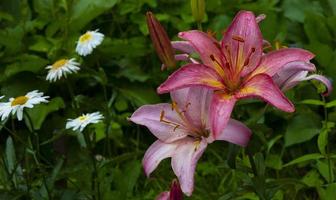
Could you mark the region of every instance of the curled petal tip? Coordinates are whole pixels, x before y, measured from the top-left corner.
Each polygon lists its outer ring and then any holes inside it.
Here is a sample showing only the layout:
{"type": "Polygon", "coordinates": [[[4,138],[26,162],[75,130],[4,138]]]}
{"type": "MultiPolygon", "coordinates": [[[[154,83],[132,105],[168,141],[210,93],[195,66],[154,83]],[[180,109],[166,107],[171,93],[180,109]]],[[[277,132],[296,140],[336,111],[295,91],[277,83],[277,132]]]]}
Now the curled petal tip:
{"type": "Polygon", "coordinates": [[[266,15],[265,14],[261,14],[257,16],[256,19],[257,23],[259,23],[266,18],[266,15]]]}

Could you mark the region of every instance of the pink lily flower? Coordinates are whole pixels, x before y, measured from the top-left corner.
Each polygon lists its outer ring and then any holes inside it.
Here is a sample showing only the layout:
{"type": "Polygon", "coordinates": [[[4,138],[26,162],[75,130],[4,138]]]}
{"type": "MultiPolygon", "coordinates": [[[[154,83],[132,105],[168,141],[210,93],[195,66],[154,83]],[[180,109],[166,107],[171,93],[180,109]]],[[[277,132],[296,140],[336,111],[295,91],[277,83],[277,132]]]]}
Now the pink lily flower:
{"type": "Polygon", "coordinates": [[[332,84],[330,80],[324,76],[316,74],[308,75],[309,72],[313,72],[317,71],[315,65],[309,62],[295,61],[287,64],[278,72],[273,76],[273,79],[276,84],[281,88],[281,90],[285,91],[292,88],[298,84],[302,81],[311,80],[315,80],[319,81],[325,85],[327,90],[321,95],[327,96],[331,93],[333,89],[332,84]]]}
{"type": "Polygon", "coordinates": [[[143,161],[144,171],[148,177],[157,167],[161,161],[166,158],[171,157],[171,162],[172,168],[180,183],[182,191],[189,196],[192,194],[194,183],[194,175],[196,164],[209,143],[211,143],[215,140],[224,140],[242,146],[246,146],[250,138],[251,132],[244,124],[233,119],[228,119],[228,124],[222,132],[219,133],[215,139],[210,131],[208,120],[208,113],[213,92],[203,87],[194,87],[177,90],[171,92],[172,103],[162,103],[154,105],[144,105],[134,112],[130,119],[134,123],[146,126],[158,139],[157,141],[152,144],[146,152],[143,161]]]}
{"type": "Polygon", "coordinates": [[[156,199],[157,200],[183,200],[183,195],[179,184],[177,180],[175,178],[171,184],[170,191],[166,191],[161,193],[156,199]]]}
{"type": "Polygon", "coordinates": [[[258,26],[256,18],[252,12],[246,11],[241,11],[236,16],[224,35],[223,39],[219,42],[212,37],[205,33],[195,30],[179,33],[179,37],[187,41],[200,56],[202,63],[197,63],[193,62],[183,66],[168,77],[166,81],[157,88],[158,93],[165,93],[186,87],[201,86],[208,88],[214,91],[214,96],[211,103],[210,114],[211,130],[216,140],[227,124],[236,101],[243,98],[259,98],[286,112],[295,112],[294,105],[286,98],[272,78],[284,65],[290,62],[297,61],[307,62],[315,56],[313,54],[305,50],[297,48],[288,48],[275,51],[265,54],[262,53],[263,41],[262,36],[258,26]]]}
{"type": "MultiPolygon", "coordinates": [[[[281,67],[277,73],[272,76],[273,81],[275,82],[282,91],[286,91],[292,88],[298,84],[302,81],[311,80],[316,80],[324,84],[327,90],[321,95],[329,96],[333,89],[331,81],[326,77],[321,75],[315,74],[308,75],[309,72],[315,72],[316,70],[315,65],[309,62],[301,61],[294,61],[288,63],[281,67]]],[[[172,45],[174,49],[178,51],[183,52],[182,54],[176,54],[175,56],[176,60],[185,61],[189,61],[193,63],[199,63],[198,61],[190,57],[190,54],[194,53],[195,51],[190,43],[186,41],[172,41],[172,45]]],[[[263,46],[271,46],[265,39],[263,42],[263,46]]]]}

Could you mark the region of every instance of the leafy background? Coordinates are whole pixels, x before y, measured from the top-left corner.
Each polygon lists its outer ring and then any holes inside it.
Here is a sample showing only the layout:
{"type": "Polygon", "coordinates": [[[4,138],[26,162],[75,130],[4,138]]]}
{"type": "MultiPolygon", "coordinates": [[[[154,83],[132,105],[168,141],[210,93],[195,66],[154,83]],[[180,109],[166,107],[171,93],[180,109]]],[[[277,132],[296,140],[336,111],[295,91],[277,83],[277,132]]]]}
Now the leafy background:
{"type": "MultiPolygon", "coordinates": [[[[148,130],[130,123],[127,119],[135,109],[142,105],[168,101],[168,95],[157,96],[155,89],[172,71],[160,71],[161,64],[152,47],[145,21],[145,12],[152,10],[166,28],[170,37],[175,40],[179,31],[198,28],[191,15],[190,2],[186,0],[42,0],[2,0],[0,4],[0,79],[1,95],[9,97],[22,95],[29,91],[37,89],[52,97],[50,103],[27,110],[33,121],[33,127],[29,127],[28,118],[21,122],[9,119],[1,125],[0,199],[92,199],[94,194],[102,199],[153,199],[162,191],[167,190],[174,175],[171,170],[169,160],[164,160],[150,178],[146,179],[141,166],[141,160],[145,151],[155,139],[148,130]],[[83,148],[83,139],[73,132],[64,129],[66,119],[75,117],[84,112],[93,112],[99,110],[105,115],[104,122],[91,127],[87,134],[95,132],[97,144],[91,148],[83,148]],[[45,67],[58,59],[76,57],[81,63],[81,72],[64,80],[50,85],[45,79],[47,71],[45,67]],[[104,42],[93,54],[84,58],[77,56],[74,50],[77,38],[86,31],[98,29],[106,35],[104,42]],[[29,135],[33,144],[40,144],[39,152],[30,148],[29,135]],[[92,191],[92,181],[100,184],[92,191]],[[92,161],[96,162],[97,170],[93,169],[92,161]]],[[[234,118],[244,121],[253,131],[253,137],[249,147],[256,161],[258,176],[253,177],[246,150],[224,142],[215,142],[209,147],[197,166],[195,190],[191,199],[334,199],[336,194],[335,171],[335,137],[336,107],[335,93],[325,99],[319,95],[324,89],[318,82],[305,82],[285,94],[296,104],[296,113],[287,114],[270,107],[265,110],[265,104],[258,101],[243,101],[235,108],[234,118]]],[[[274,45],[296,46],[308,49],[316,54],[314,61],[319,72],[335,80],[336,76],[336,40],[336,1],[332,0],[206,0],[206,18],[203,22],[203,29],[215,31],[219,38],[237,11],[243,9],[266,14],[267,18],[260,24],[264,37],[274,45]]]]}

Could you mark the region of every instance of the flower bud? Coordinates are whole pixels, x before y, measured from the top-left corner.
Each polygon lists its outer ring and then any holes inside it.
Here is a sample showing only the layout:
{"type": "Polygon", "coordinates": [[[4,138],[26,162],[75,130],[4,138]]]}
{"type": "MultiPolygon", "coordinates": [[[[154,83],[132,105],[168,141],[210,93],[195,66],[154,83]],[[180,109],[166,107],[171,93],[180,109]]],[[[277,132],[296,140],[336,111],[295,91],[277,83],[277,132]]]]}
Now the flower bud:
{"type": "Polygon", "coordinates": [[[156,200],[183,200],[183,194],[181,189],[180,186],[179,182],[175,179],[171,182],[170,191],[165,191],[159,194],[160,195],[156,197],[156,200]]]}
{"type": "Polygon", "coordinates": [[[174,179],[171,185],[170,192],[170,200],[181,200],[183,199],[183,195],[182,191],[180,187],[180,185],[176,179],[174,179]]]}
{"type": "Polygon", "coordinates": [[[191,0],[191,6],[192,14],[195,20],[195,21],[199,23],[203,21],[205,13],[205,1],[203,0],[191,0]]]}
{"type": "Polygon", "coordinates": [[[152,42],[153,42],[154,47],[159,57],[163,64],[167,67],[174,67],[176,66],[176,62],[174,56],[174,51],[167,33],[163,27],[151,12],[147,12],[146,15],[147,24],[152,42]]]}

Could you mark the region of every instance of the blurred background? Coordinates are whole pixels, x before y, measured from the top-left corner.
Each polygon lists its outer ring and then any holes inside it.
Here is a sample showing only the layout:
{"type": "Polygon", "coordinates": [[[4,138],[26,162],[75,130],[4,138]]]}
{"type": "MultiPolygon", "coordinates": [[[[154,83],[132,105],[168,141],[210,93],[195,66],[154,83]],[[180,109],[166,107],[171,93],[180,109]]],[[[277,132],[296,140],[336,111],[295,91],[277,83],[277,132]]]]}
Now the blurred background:
{"type": "MultiPolygon", "coordinates": [[[[178,32],[198,28],[192,14],[189,0],[0,0],[0,94],[9,97],[19,96],[36,89],[51,97],[49,104],[40,105],[28,111],[40,140],[39,156],[24,145],[30,133],[27,120],[19,121],[12,119],[2,123],[0,130],[0,199],[153,199],[161,192],[169,189],[170,182],[174,177],[168,160],[164,160],[150,178],[145,177],[141,164],[142,156],[155,138],[147,129],[130,123],[127,119],[135,109],[142,105],[169,101],[169,95],[156,95],[156,88],[173,70],[161,71],[161,64],[149,38],[145,15],[146,11],[152,11],[166,29],[171,39],[176,41],[178,32]],[[89,128],[96,136],[96,144],[91,151],[82,147],[76,133],[65,129],[66,120],[87,112],[99,111],[105,115],[105,121],[89,128]],[[79,73],[52,84],[45,80],[47,72],[45,67],[62,58],[75,58],[82,64],[79,73]],[[79,36],[87,31],[97,29],[106,36],[102,44],[88,57],[79,57],[74,50],[79,36]],[[97,170],[93,169],[90,154],[94,154],[97,170]]],[[[262,180],[253,178],[245,150],[225,142],[216,142],[210,145],[198,164],[195,177],[195,189],[192,197],[186,199],[259,199],[256,193],[263,193],[266,199],[335,199],[336,187],[334,178],[335,166],[335,137],[336,107],[335,92],[328,98],[321,97],[324,87],[316,82],[307,80],[285,94],[296,104],[296,113],[288,114],[270,107],[264,113],[265,103],[258,101],[242,101],[234,110],[234,117],[246,123],[254,132],[249,148],[253,151],[262,180]]],[[[206,14],[202,24],[203,30],[213,32],[219,39],[238,10],[252,10],[256,15],[266,14],[267,18],[260,23],[263,35],[275,48],[283,46],[305,48],[317,55],[313,61],[319,73],[336,80],[336,40],[336,0],[206,0],[206,14]]]]}

